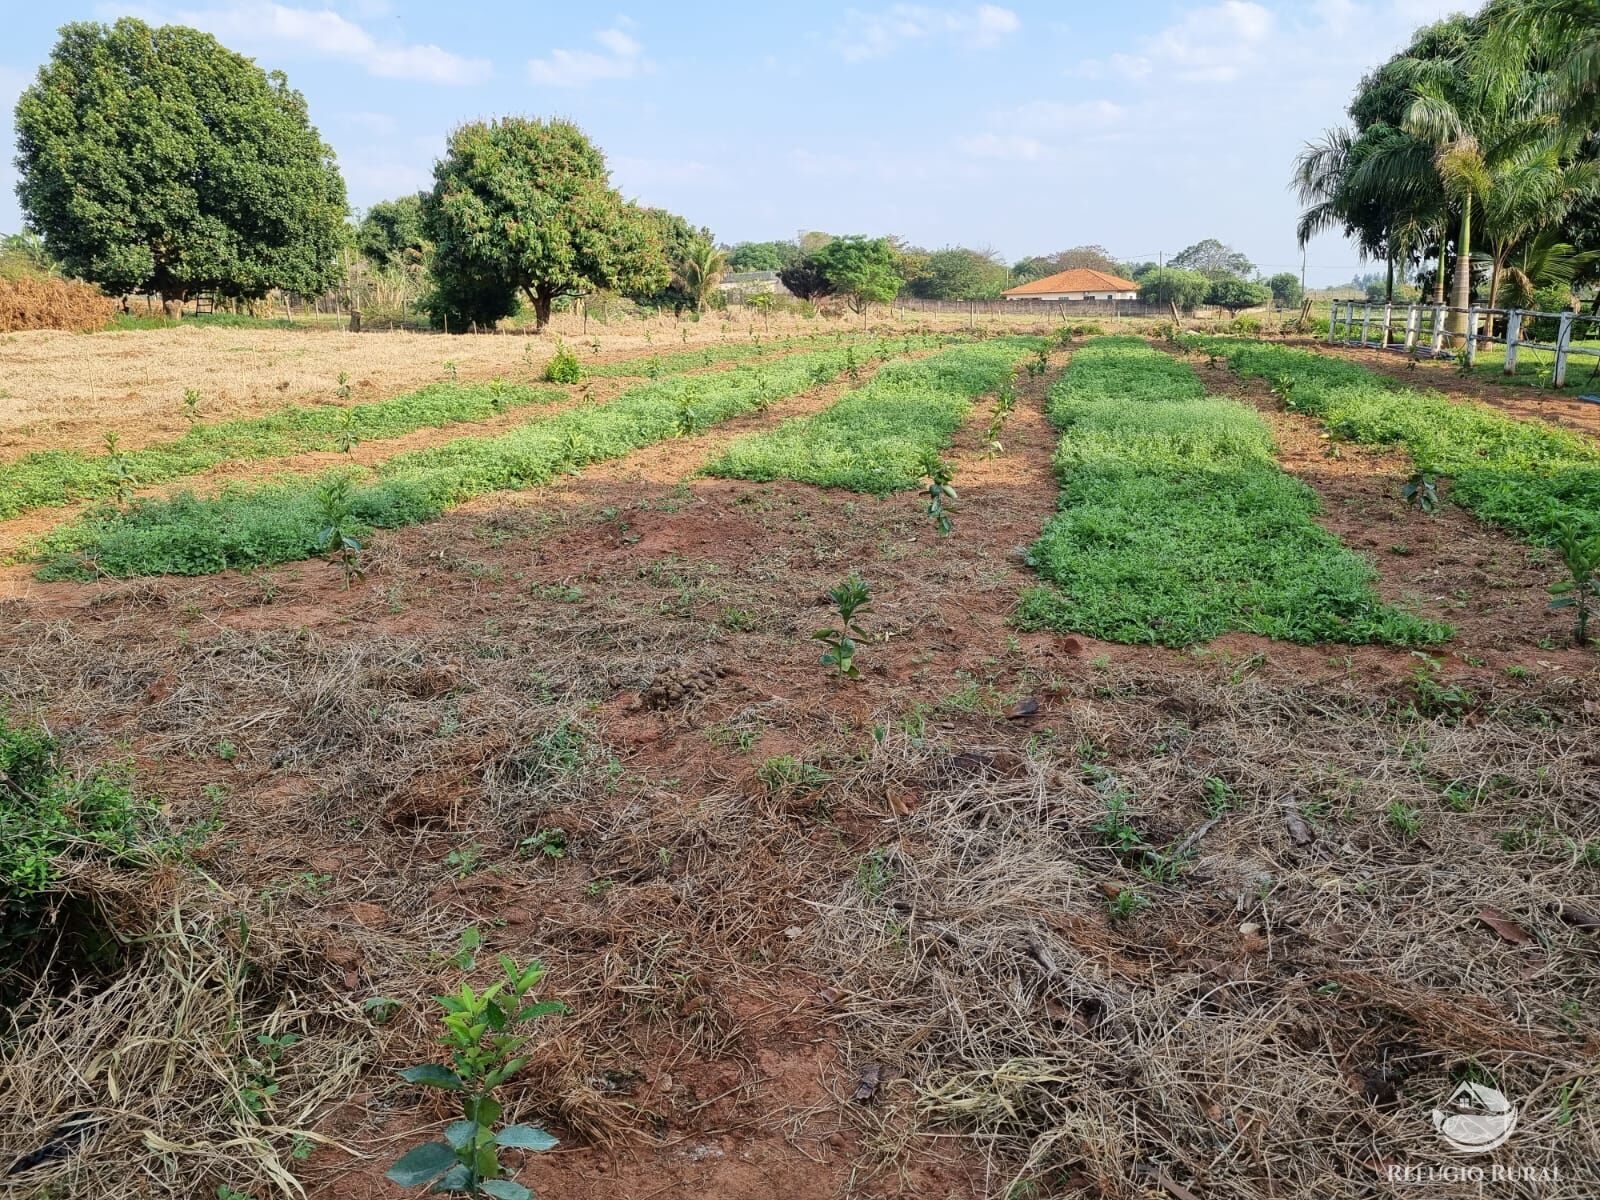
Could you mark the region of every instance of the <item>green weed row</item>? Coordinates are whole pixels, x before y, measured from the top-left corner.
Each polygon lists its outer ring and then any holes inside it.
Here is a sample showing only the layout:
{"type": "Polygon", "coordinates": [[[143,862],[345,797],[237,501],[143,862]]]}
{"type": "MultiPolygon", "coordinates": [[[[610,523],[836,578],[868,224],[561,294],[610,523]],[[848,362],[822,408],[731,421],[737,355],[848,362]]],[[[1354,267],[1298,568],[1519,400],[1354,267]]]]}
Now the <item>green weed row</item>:
{"type": "Polygon", "coordinates": [[[433,448],[394,456],[370,471],[334,471],[319,478],[285,477],[245,487],[231,486],[211,498],[182,493],[169,498],[137,499],[125,509],[105,507],[48,535],[34,550],[44,578],[86,578],[101,574],[121,577],[164,573],[194,575],[309,558],[344,536],[359,542],[370,528],[393,528],[432,519],[450,506],[482,493],[542,485],[559,476],[675,436],[685,436],[833,379],[850,364],[852,347],[785,357],[710,375],[657,380],[630,389],[614,400],[535,418],[511,432],[492,437],[463,437],[433,448]]]}
{"type": "Polygon", "coordinates": [[[1515,419],[1485,405],[1411,388],[1386,376],[1340,359],[1272,344],[1245,340],[1191,336],[1182,340],[1185,347],[1226,358],[1230,367],[1241,375],[1268,379],[1288,408],[1319,418],[1335,438],[1365,444],[1403,448],[1420,471],[1451,478],[1450,498],[1484,520],[1506,528],[1537,544],[1553,544],[1564,534],[1589,535],[1600,533],[1600,446],[1583,436],[1533,421],[1515,419]]]}
{"type": "MultiPolygon", "coordinates": [[[[587,378],[648,377],[686,372],[723,363],[734,363],[819,345],[844,344],[839,334],[830,333],[769,340],[751,339],[661,354],[637,355],[607,363],[586,364],[581,369],[587,378]]],[[[867,339],[858,336],[848,339],[859,343],[867,339]]]]}
{"type": "Polygon", "coordinates": [[[1313,521],[1319,504],[1313,491],[1279,469],[1269,428],[1255,411],[1233,400],[1208,398],[1191,368],[1135,338],[1104,338],[1085,344],[1050,394],[1049,415],[1063,432],[1055,463],[1061,482],[1060,507],[1031,551],[1031,561],[1047,585],[1023,595],[1018,619],[1026,628],[1073,631],[1116,642],[1188,645],[1240,630],[1296,642],[1427,644],[1449,637],[1449,628],[1382,604],[1374,589],[1374,568],[1313,521]]]}
{"type": "Polygon", "coordinates": [[[923,360],[893,363],[819,415],[789,420],[773,431],[738,440],[705,470],[716,476],[763,481],[785,479],[879,495],[919,486],[929,458],[947,445],[977,396],[997,389],[1011,377],[1020,359],[1043,343],[1038,338],[1010,337],[953,349],[923,360]]]}
{"type": "MultiPolygon", "coordinates": [[[[482,421],[515,408],[556,402],[569,394],[560,388],[523,386],[498,380],[480,384],[439,383],[381,401],[352,405],[297,405],[268,415],[211,424],[195,423],[181,438],[135,450],[95,455],[70,449],[34,452],[0,468],[0,521],[33,509],[115,496],[129,488],[150,486],[212,469],[222,463],[346,450],[361,442],[395,438],[418,430],[482,421]]],[[[705,353],[670,355],[647,367],[652,360],[634,359],[587,370],[587,374],[667,376],[748,357],[784,353],[788,348],[769,343],[758,346],[718,347],[709,362],[705,353]]]]}

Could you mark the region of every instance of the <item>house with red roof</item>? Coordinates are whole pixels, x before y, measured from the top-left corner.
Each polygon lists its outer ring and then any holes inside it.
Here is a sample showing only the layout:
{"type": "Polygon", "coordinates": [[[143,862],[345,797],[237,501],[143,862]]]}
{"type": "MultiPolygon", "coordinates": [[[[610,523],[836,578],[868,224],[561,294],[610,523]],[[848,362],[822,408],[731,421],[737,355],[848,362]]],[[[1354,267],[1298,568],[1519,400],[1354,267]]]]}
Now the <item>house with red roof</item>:
{"type": "Polygon", "coordinates": [[[1007,300],[1095,301],[1116,300],[1134,300],[1138,298],[1139,284],[1095,269],[1074,268],[1022,284],[1002,293],[1007,300]]]}

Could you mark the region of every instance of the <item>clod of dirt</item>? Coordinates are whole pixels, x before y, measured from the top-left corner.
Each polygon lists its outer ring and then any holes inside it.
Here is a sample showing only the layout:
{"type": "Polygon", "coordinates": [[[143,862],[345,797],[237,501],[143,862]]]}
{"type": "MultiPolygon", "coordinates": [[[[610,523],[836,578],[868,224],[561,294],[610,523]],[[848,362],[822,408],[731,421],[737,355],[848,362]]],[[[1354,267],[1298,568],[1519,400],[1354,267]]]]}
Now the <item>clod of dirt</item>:
{"type": "Polygon", "coordinates": [[[719,680],[727,673],[724,667],[716,664],[659,673],[640,694],[640,706],[654,710],[661,710],[678,707],[700,698],[713,690],[719,680]]]}

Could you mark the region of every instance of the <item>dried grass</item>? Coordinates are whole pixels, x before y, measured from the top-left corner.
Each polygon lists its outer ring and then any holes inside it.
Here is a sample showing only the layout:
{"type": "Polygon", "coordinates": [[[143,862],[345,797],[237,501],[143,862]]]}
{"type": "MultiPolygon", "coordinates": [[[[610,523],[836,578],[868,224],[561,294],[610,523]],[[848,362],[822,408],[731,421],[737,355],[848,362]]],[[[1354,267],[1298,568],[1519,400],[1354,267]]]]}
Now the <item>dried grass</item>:
{"type": "Polygon", "coordinates": [[[1205,1197],[1369,1197],[1387,1164],[1459,1166],[1426,1117],[1469,1064],[1490,1072],[1523,1107],[1523,1122],[1501,1162],[1558,1172],[1559,1182],[1511,1183],[1496,1195],[1580,1198],[1595,1194],[1600,1135],[1585,1115],[1561,1117],[1561,1090],[1596,1079],[1592,1015],[1600,1001],[1594,938],[1553,915],[1563,899],[1593,903],[1594,868],[1502,851],[1487,831],[1530,819],[1579,839],[1600,834],[1592,724],[1539,728],[1508,714],[1468,727],[1408,717],[1334,693],[1219,682],[1209,686],[1111,671],[1101,691],[1175,700],[1184,720],[1127,705],[1072,704],[1082,745],[1115,748],[1087,773],[1071,757],[994,745],[944,751],[891,738],[879,747],[871,773],[921,802],[880,847],[881,872],[851,876],[821,909],[812,952],[818,969],[832,972],[854,1063],[881,1062],[905,1077],[868,1119],[887,1162],[912,1154],[920,1136],[962,1131],[988,1150],[994,1195],[1141,1196],[1164,1179],[1205,1197]],[[1143,878],[1094,831],[1112,791],[1125,793],[1148,841],[1169,846],[1202,831],[1182,878],[1166,886],[1143,878]],[[1440,813],[1436,778],[1503,780],[1473,814],[1440,813]],[[1399,843],[1382,818],[1391,799],[1428,813],[1427,843],[1399,843]],[[1474,916],[1486,906],[1511,914],[1541,943],[1537,950],[1509,945],[1474,916]],[[1227,773],[1237,808],[1210,821],[1200,803],[1211,770],[1227,773]],[[1106,890],[1137,887],[1150,906],[1125,921],[1107,915],[1106,890]],[[1287,816],[1331,796],[1336,806],[1309,821],[1317,840],[1297,845],[1287,816]]]}
{"type": "Polygon", "coordinates": [[[87,332],[105,329],[115,310],[115,302],[91,284],[58,278],[25,276],[17,279],[0,278],[0,333],[30,330],[55,330],[75,332],[87,332]]]}

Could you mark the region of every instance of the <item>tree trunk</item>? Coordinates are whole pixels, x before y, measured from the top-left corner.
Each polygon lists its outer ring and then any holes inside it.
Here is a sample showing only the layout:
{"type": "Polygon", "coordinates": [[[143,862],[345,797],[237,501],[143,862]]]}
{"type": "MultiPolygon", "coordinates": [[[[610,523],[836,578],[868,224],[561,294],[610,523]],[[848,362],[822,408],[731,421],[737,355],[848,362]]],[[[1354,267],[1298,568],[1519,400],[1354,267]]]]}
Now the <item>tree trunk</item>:
{"type": "Polygon", "coordinates": [[[1451,303],[1453,308],[1460,310],[1451,314],[1448,325],[1449,330],[1456,335],[1464,334],[1467,329],[1467,309],[1470,305],[1471,287],[1471,260],[1470,255],[1471,239],[1472,200],[1470,192],[1464,202],[1461,219],[1451,303]]]}
{"type": "Polygon", "coordinates": [[[555,294],[544,289],[535,289],[532,295],[535,317],[535,332],[540,333],[545,329],[550,320],[555,294]]]}
{"type": "Polygon", "coordinates": [[[1441,306],[1445,303],[1446,295],[1447,253],[1448,248],[1445,230],[1441,226],[1434,294],[1434,304],[1441,306]]]}
{"type": "Polygon", "coordinates": [[[1395,261],[1392,247],[1387,253],[1386,264],[1385,304],[1392,304],[1394,299],[1394,289],[1395,261]]]}

